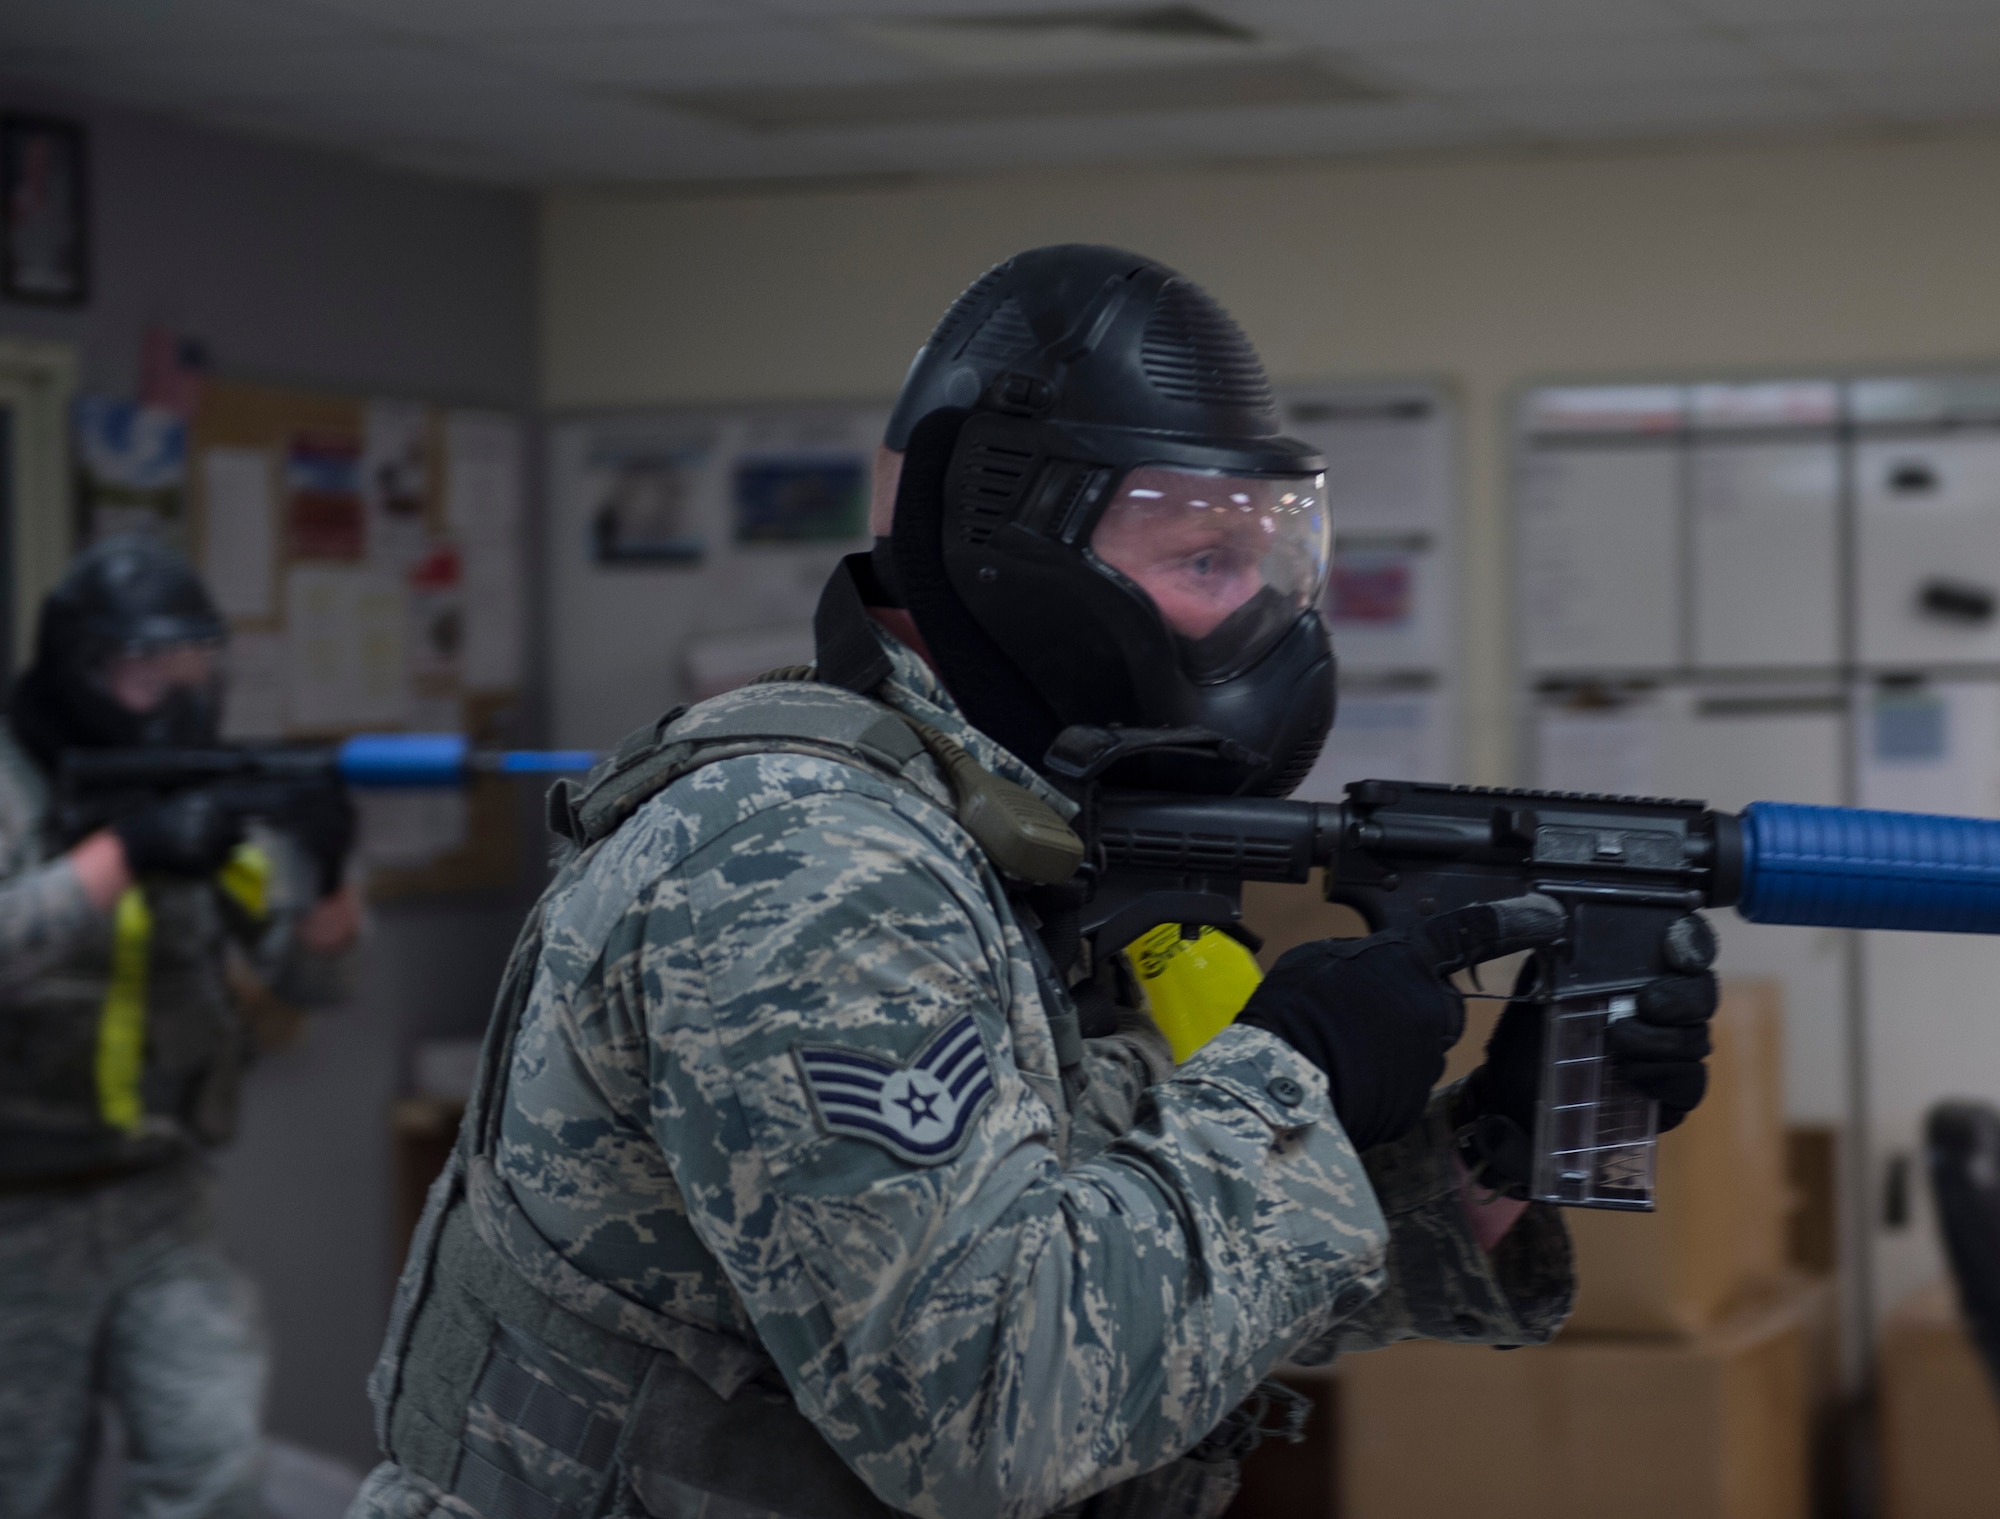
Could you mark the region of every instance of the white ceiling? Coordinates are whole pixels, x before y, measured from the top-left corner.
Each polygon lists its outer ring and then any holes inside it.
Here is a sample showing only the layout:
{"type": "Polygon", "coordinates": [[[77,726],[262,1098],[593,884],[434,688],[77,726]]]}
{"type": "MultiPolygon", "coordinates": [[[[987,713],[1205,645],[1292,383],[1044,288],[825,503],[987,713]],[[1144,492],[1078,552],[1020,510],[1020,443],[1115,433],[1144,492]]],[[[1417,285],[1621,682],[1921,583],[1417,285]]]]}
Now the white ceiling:
{"type": "Polygon", "coordinates": [[[1114,2],[1063,0],[0,0],[0,82],[13,79],[436,172],[518,184],[698,181],[1592,142],[1773,132],[1864,132],[2000,118],[2000,0],[1195,0],[1200,10],[1239,34],[1105,50],[1090,29],[968,32],[927,22],[1008,15],[1102,17],[1114,2]],[[755,130],[703,106],[703,91],[894,90],[956,76],[1305,57],[1376,88],[1381,98],[1205,108],[1197,95],[1173,108],[755,130]]]}

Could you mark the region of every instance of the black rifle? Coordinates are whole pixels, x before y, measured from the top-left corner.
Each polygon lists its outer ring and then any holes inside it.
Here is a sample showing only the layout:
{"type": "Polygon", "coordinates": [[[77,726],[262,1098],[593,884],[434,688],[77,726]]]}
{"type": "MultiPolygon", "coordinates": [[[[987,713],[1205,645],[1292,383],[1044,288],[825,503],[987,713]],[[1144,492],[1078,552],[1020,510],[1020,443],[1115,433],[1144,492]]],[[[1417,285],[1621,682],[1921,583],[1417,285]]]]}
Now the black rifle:
{"type": "Polygon", "coordinates": [[[1100,784],[1105,771],[1136,754],[1214,749],[1216,737],[1201,732],[1067,729],[1047,761],[1081,802],[1089,892],[1079,930],[1110,949],[1122,947],[1156,924],[1211,925],[1239,936],[1243,881],[1305,883],[1322,868],[1326,898],[1355,908],[1372,930],[1408,926],[1441,911],[1538,892],[1560,901],[1569,931],[1540,957],[1536,998],[1550,1003],[1551,1019],[1535,1142],[1535,1197],[1575,1205],[1650,1209],[1656,1108],[1617,1082],[1602,1054],[1605,1023],[1632,1010],[1631,994],[1667,969],[1661,957],[1667,926],[1697,908],[1731,906],[1754,922],[2000,933],[2000,821],[1758,802],[1736,816],[1695,801],[1367,780],[1349,785],[1344,803],[1121,792],[1100,784]]]}
{"type": "Polygon", "coordinates": [[[51,821],[57,838],[67,844],[184,790],[205,789],[229,812],[244,821],[261,820],[280,826],[299,817],[343,784],[339,748],[272,745],[189,750],[131,748],[67,750],[60,756],[51,821]]]}

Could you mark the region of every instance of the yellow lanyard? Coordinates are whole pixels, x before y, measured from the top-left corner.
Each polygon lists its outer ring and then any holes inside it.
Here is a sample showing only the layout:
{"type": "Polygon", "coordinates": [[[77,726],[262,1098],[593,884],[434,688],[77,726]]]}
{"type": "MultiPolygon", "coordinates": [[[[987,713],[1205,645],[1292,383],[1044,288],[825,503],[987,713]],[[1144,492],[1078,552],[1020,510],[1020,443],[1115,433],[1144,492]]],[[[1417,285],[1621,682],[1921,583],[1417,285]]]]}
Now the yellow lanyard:
{"type": "MultiPolygon", "coordinates": [[[[128,887],[115,903],[110,981],[100,1012],[95,1064],[98,1110],[103,1123],[128,1134],[137,1133],[143,1122],[142,1080],[147,1016],[153,916],[141,887],[128,887]]],[[[257,923],[267,916],[271,862],[265,851],[253,844],[240,845],[217,877],[217,885],[257,923]]]]}
{"type": "Polygon", "coordinates": [[[139,1130],[144,1115],[139,1083],[142,1073],[153,914],[140,887],[127,887],[115,905],[111,977],[100,1015],[95,1067],[99,1114],[107,1125],[129,1134],[139,1130]]]}

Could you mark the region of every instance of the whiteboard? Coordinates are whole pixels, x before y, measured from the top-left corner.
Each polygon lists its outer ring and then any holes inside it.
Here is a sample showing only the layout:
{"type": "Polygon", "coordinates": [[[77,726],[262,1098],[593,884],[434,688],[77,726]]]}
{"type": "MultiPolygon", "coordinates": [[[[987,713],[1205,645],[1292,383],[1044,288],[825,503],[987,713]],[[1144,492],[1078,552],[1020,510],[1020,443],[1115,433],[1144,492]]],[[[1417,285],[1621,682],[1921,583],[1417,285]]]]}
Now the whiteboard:
{"type": "MultiPolygon", "coordinates": [[[[2000,1104],[2000,1015],[1993,990],[2000,984],[2000,938],[1976,935],[1872,932],[1862,936],[1871,1104],[1871,1177],[1882,1178],[1893,1156],[1911,1163],[1913,1217],[1908,1228],[1877,1231],[1878,1303],[1892,1303],[1944,1271],[1921,1167],[1923,1118],[1931,1106],[1946,1098],[1967,1097],[2000,1104]]],[[[1860,805],[1890,809],[2000,816],[2000,684],[1976,679],[1863,687],[1855,740],[1860,805]]]]}
{"type": "Polygon", "coordinates": [[[1859,658],[1874,666],[2000,660],[2000,615],[1952,616],[1950,599],[1943,609],[1925,610],[1925,593],[1956,590],[1962,595],[1985,596],[2000,608],[2000,434],[1865,438],[1855,452],[1859,658]]]}
{"type": "Polygon", "coordinates": [[[1431,682],[1359,682],[1343,680],[1334,726],[1317,764],[1292,795],[1297,799],[1328,802],[1342,800],[1349,782],[1374,778],[1448,783],[1457,779],[1457,734],[1455,730],[1455,706],[1444,689],[1431,682]]]}
{"type": "Polygon", "coordinates": [[[1335,537],[1334,558],[1322,606],[1344,667],[1354,672],[1446,671],[1454,664],[1458,591],[1455,545],[1458,516],[1453,458],[1455,410],[1439,386],[1313,387],[1285,390],[1279,403],[1286,432],[1318,449],[1326,460],[1325,489],[1335,537]]]}
{"type": "MultiPolygon", "coordinates": [[[[1536,713],[1537,785],[1552,789],[1686,796],[1732,812],[1760,798],[1837,805],[1842,790],[1846,691],[1832,682],[1792,686],[1698,685],[1592,694],[1586,706],[1568,698],[1543,696],[1536,713]]],[[[1784,987],[1786,1018],[1786,1104],[1793,1120],[1839,1122],[1845,1113],[1847,1097],[1845,1013],[1848,1000],[1847,960],[1842,936],[1836,931],[1747,923],[1723,908],[1708,914],[1720,940],[1719,975],[1776,977],[1784,987]]]]}
{"type": "Polygon", "coordinates": [[[1581,670],[1661,670],[1679,665],[1681,657],[1681,451],[1670,441],[1652,444],[1530,446],[1522,462],[1518,493],[1519,579],[1524,662],[1531,675],[1581,670]]]}
{"type": "Polygon", "coordinates": [[[1689,475],[1692,573],[1691,648],[1693,664],[1708,669],[1832,666],[1841,659],[1839,444],[1828,436],[1802,441],[1706,441],[1692,448],[1689,475]]]}

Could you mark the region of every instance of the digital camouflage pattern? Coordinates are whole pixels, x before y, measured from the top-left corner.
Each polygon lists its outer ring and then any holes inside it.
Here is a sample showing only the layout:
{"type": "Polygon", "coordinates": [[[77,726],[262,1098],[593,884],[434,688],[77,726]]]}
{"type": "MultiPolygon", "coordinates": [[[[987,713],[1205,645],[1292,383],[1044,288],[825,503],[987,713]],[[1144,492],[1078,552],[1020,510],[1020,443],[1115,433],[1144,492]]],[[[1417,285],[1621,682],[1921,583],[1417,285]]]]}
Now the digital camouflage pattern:
{"type": "Polygon", "coordinates": [[[124,1432],[123,1513],[150,1519],[258,1519],[258,1431],[269,1359],[254,1287],[219,1251],[209,1179],[199,1161],[183,1160],[97,1187],[0,1196],[0,1511],[13,1519],[71,1519],[87,1510],[83,1494],[95,1466],[100,1398],[116,1402],[124,1432]]]}
{"type": "MultiPolygon", "coordinates": [[[[1030,952],[994,870],[956,821],[950,789],[925,757],[899,782],[829,755],[761,752],[721,759],[673,783],[562,876],[545,904],[544,941],[507,1079],[495,1168],[522,1214],[571,1267],[618,1302],[760,1345],[810,1422],[889,1509],[940,1517],[1045,1515],[1180,1456],[1203,1440],[1284,1356],[1425,1334],[1508,1343],[1545,1338],[1566,1308],[1570,1282],[1560,1223],[1532,1214],[1523,1231],[1541,1244],[1488,1259],[1472,1241],[1455,1194],[1433,1185],[1451,1163],[1436,1124],[1362,1162],[1339,1130],[1319,1071],[1268,1033],[1231,1028],[1177,1069],[1143,1016],[1089,1045],[1086,1093],[1067,1099],[1030,952]],[[827,1123],[828,1065],[810,1077],[801,1050],[845,1050],[870,1071],[904,1067],[969,1012],[990,1083],[961,1146],[929,1163],[827,1123]],[[1387,1221],[1370,1171],[1389,1180],[1387,1221]],[[1392,1266],[1414,1285],[1383,1291],[1392,1266]]],[[[962,720],[923,662],[883,634],[894,672],[873,694],[960,741],[982,764],[1068,812],[1069,803],[962,720]]],[[[826,688],[761,686],[705,702],[671,729],[677,739],[722,726],[746,703],[855,699],[826,688]]],[[[373,1477],[356,1514],[417,1515],[441,1501],[427,1482],[387,1466],[373,1477]]]]}
{"type": "Polygon", "coordinates": [[[27,755],[0,725],[0,1512],[29,1519],[77,1513],[94,1454],[100,1400],[114,1402],[126,1433],[125,1511],[158,1519],[248,1519],[255,1514],[258,1434],[267,1357],[253,1288],[222,1256],[203,1149],[229,1136],[248,1034],[224,965],[237,955],[280,997],[305,1005],[338,998],[352,957],[306,955],[292,931],[314,896],[311,862],[275,836],[263,842],[274,860],[267,918],[255,925],[225,912],[211,883],[161,879],[145,883],[154,921],[145,1013],[144,1122],[134,1134],[98,1122],[90,1059],[111,970],[112,928],[46,834],[47,785],[27,755]]]}

